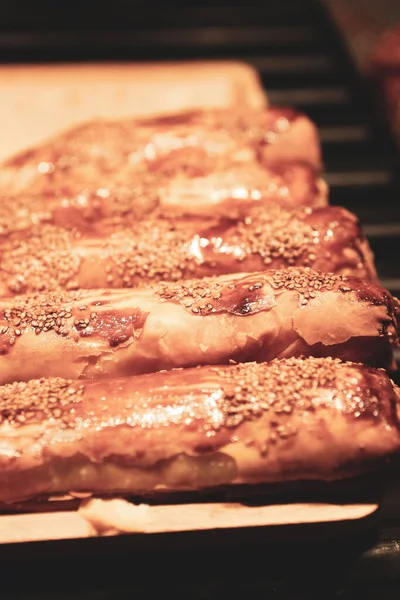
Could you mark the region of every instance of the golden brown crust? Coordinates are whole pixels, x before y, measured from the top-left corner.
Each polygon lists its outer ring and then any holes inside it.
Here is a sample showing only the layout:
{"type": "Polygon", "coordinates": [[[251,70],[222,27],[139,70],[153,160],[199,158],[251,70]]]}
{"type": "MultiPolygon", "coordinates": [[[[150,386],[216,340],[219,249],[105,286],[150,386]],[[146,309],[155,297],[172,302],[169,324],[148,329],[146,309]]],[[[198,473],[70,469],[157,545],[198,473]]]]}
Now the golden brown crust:
{"type": "Polygon", "coordinates": [[[16,300],[0,300],[0,381],[4,383],[47,376],[59,376],[69,378],[101,378],[124,376],[180,367],[248,361],[263,361],[300,355],[333,356],[383,367],[392,366],[392,346],[397,343],[397,326],[394,301],[390,294],[377,285],[355,278],[320,273],[307,268],[289,268],[283,270],[209,278],[172,283],[162,282],[152,288],[133,290],[105,290],[23,296],[16,300]]]}
{"type": "Polygon", "coordinates": [[[49,183],[44,191],[33,194],[30,190],[14,196],[3,197],[0,207],[0,239],[16,232],[22,232],[42,223],[105,235],[121,228],[131,226],[155,212],[182,216],[186,215],[221,216],[236,218],[244,214],[247,210],[257,207],[262,210],[277,206],[290,210],[304,206],[311,207],[325,206],[327,202],[327,185],[316,174],[313,168],[305,164],[293,163],[263,167],[255,162],[234,165],[233,161],[220,169],[215,169],[209,174],[191,177],[189,173],[172,176],[162,172],[140,172],[130,175],[127,181],[110,180],[102,185],[97,180],[95,188],[82,189],[79,193],[70,189],[65,182],[60,186],[49,183]]]}
{"type": "Polygon", "coordinates": [[[377,280],[373,257],[355,216],[340,207],[327,207],[316,209],[300,209],[290,212],[277,207],[263,210],[257,207],[245,211],[245,216],[239,218],[167,217],[156,212],[152,217],[116,231],[108,236],[69,230],[51,225],[40,225],[32,227],[29,232],[17,233],[9,236],[0,247],[0,295],[5,297],[17,294],[59,289],[70,290],[75,289],[137,287],[162,280],[176,281],[183,279],[240,272],[250,272],[294,266],[310,266],[321,271],[356,276],[370,280],[377,280]]]}
{"type": "Polygon", "coordinates": [[[71,198],[86,192],[94,194],[99,189],[108,189],[111,184],[126,186],[143,171],[171,175],[184,174],[194,177],[210,174],[227,164],[257,162],[264,166],[284,162],[306,162],[319,170],[321,166],[321,153],[317,129],[307,117],[289,109],[273,108],[262,111],[215,110],[186,112],[150,119],[128,119],[117,121],[94,121],[75,128],[41,145],[15,156],[4,163],[0,177],[0,191],[7,196],[12,196],[24,191],[33,194],[41,194],[50,189],[56,189],[71,198]]]}
{"type": "Polygon", "coordinates": [[[400,446],[399,417],[400,392],[383,371],[328,358],[322,359],[309,358],[274,361],[269,364],[248,363],[244,365],[208,367],[176,371],[105,382],[80,382],[55,379],[43,379],[0,387],[0,501],[10,502],[45,494],[76,492],[111,493],[141,493],[180,489],[196,489],[228,484],[275,482],[312,479],[331,480],[364,472],[380,461],[398,453],[400,446]]]}

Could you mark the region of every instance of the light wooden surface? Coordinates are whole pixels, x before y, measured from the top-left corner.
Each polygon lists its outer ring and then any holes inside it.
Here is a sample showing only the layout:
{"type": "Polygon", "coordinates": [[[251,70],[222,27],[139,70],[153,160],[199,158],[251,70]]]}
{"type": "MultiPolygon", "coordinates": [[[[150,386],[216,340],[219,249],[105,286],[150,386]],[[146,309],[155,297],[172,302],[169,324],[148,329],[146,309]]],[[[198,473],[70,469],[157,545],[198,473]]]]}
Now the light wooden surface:
{"type": "MultiPolygon", "coordinates": [[[[186,505],[154,506],[148,507],[148,516],[139,534],[145,534],[202,530],[285,525],[352,521],[370,516],[379,508],[374,504],[335,505],[331,504],[298,504],[249,507],[238,504],[194,504],[186,505]]],[[[91,524],[76,511],[35,514],[4,515],[0,517],[0,544],[20,542],[86,538],[97,535],[91,524]]]]}
{"type": "Polygon", "coordinates": [[[231,61],[209,61],[211,62],[177,63],[65,64],[55,65],[0,65],[0,118],[1,122],[0,159],[39,142],[63,129],[80,122],[100,117],[116,118],[172,112],[177,110],[207,107],[249,106],[257,108],[265,105],[266,99],[256,72],[253,68],[243,63],[231,61]]]}

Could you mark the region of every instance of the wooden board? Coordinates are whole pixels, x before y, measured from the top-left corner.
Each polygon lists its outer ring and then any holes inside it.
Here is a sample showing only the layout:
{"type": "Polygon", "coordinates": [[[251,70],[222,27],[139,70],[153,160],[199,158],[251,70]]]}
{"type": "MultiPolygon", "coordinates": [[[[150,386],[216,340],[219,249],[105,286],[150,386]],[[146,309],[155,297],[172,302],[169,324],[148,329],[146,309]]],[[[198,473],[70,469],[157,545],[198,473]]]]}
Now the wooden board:
{"type": "Polygon", "coordinates": [[[150,63],[29,65],[4,65],[0,67],[0,110],[2,129],[0,140],[0,160],[77,123],[100,117],[113,118],[148,115],[202,107],[227,107],[235,105],[259,108],[267,103],[256,71],[246,64],[233,61],[209,61],[211,62],[150,63]]]}
{"type": "MultiPolygon", "coordinates": [[[[229,529],[252,528],[294,525],[352,522],[370,517],[379,509],[377,504],[361,504],[347,505],[300,503],[296,504],[259,506],[251,507],[238,504],[214,503],[210,504],[201,504],[154,506],[148,507],[148,516],[142,531],[136,531],[136,535],[229,529]]],[[[98,535],[89,522],[77,511],[64,511],[33,514],[4,515],[0,517],[0,544],[90,538],[98,535]]],[[[106,535],[117,535],[117,533],[108,531],[106,535]]]]}

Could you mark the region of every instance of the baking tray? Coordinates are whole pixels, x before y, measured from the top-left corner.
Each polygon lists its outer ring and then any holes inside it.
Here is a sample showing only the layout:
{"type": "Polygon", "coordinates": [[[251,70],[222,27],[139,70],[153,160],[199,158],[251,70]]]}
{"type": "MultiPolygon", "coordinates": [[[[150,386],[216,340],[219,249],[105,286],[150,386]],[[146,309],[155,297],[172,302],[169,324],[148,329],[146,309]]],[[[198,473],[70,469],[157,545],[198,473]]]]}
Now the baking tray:
{"type": "MultiPolygon", "coordinates": [[[[4,115],[4,129],[0,142],[0,157],[11,154],[77,122],[93,118],[151,114],[204,106],[262,106],[266,101],[258,76],[252,67],[239,62],[215,60],[211,62],[196,62],[196,71],[191,63],[139,63],[135,62],[49,65],[25,65],[13,64],[0,66],[0,114],[4,115]]],[[[4,515],[0,517],[0,555],[5,558],[30,559],[46,556],[82,556],[89,552],[96,554],[125,550],[136,551],[167,551],[172,548],[184,550],[198,547],[241,546],[268,541],[285,541],[351,537],[361,532],[375,531],[379,521],[379,498],[364,504],[360,502],[336,503],[332,500],[319,503],[302,502],[253,507],[220,503],[195,505],[183,504],[151,508],[154,515],[153,529],[149,532],[103,538],[95,537],[75,511],[53,511],[49,513],[4,515]]],[[[280,64],[294,65],[303,58],[303,67],[316,66],[315,75],[321,77],[318,68],[331,62],[307,59],[307,53],[317,48],[326,52],[322,35],[313,36],[314,25],[304,29],[307,39],[298,39],[299,30],[292,27],[288,35],[271,35],[271,30],[258,29],[265,36],[264,51],[272,44],[283,54],[279,57],[276,50],[267,56],[254,55],[254,65],[270,71],[263,83],[272,88],[280,64]],[[293,58],[283,47],[294,34],[296,45],[293,58]]],[[[298,107],[318,116],[327,114],[320,101],[339,103],[348,96],[334,94],[330,88],[319,95],[308,85],[306,93],[300,94],[287,86],[271,89],[272,101],[297,99],[298,107]]],[[[332,139],[332,122],[322,132],[331,148],[338,147],[337,137],[332,139]]],[[[338,142],[347,144],[348,127],[338,142]]],[[[333,164],[331,151],[328,164],[333,164]]],[[[343,189],[343,182],[335,187],[343,189]]],[[[246,45],[247,54],[251,44],[246,45]]]]}
{"type": "MultiPolygon", "coordinates": [[[[290,503],[272,501],[267,505],[209,501],[151,506],[147,530],[143,533],[94,537],[87,524],[75,511],[56,510],[49,513],[4,515],[0,519],[0,557],[3,598],[6,591],[24,593],[38,600],[46,593],[52,598],[99,598],[130,598],[133,593],[152,599],[166,593],[169,597],[202,600],[243,598],[243,586],[250,586],[245,597],[258,597],[261,588],[266,599],[265,586],[274,590],[272,597],[277,600],[275,584],[288,578],[297,590],[311,579],[314,583],[322,578],[325,589],[333,575],[338,578],[344,569],[349,570],[363,553],[376,544],[381,511],[371,498],[359,492],[352,503],[346,503],[332,497],[330,502],[322,497],[310,503],[301,498],[290,503]],[[37,599],[34,590],[40,590],[37,599]]],[[[283,595],[284,600],[304,600],[305,596],[283,595]]]]}
{"type": "MultiPolygon", "coordinates": [[[[5,134],[0,138],[0,158],[6,156],[42,140],[62,129],[91,118],[112,118],[163,113],[190,108],[233,106],[258,108],[267,105],[267,100],[256,71],[248,65],[233,61],[204,61],[191,63],[149,63],[33,65],[3,65],[0,69],[0,114],[4,115],[5,134]]],[[[198,504],[181,504],[150,507],[150,521],[145,533],[130,534],[131,547],[138,549],[146,545],[159,544],[159,538],[167,539],[168,544],[193,546],[200,540],[214,544],[216,536],[221,540],[227,535],[241,539],[246,536],[250,539],[259,536],[263,539],[317,535],[324,536],[327,530],[336,535],[348,535],[376,524],[379,503],[375,498],[370,502],[301,501],[248,506],[239,503],[209,502],[198,504]]],[[[45,552],[53,552],[50,548],[54,542],[62,540],[79,541],[97,536],[77,511],[52,510],[51,512],[5,515],[0,516],[0,542],[9,554],[11,546],[27,542],[30,551],[39,544],[45,552]]]]}
{"type": "MultiPolygon", "coordinates": [[[[284,523],[282,516],[288,507],[291,521],[296,513],[296,506],[278,507],[274,510],[281,512],[278,524],[262,524],[255,525],[253,518],[222,528],[193,529],[198,514],[195,506],[190,509],[197,514],[186,530],[124,535],[99,538],[88,537],[55,539],[50,541],[15,542],[0,544],[2,587],[2,598],[8,588],[14,594],[21,589],[35,598],[35,590],[41,590],[37,598],[42,598],[46,590],[50,598],[64,598],[88,598],[88,592],[95,598],[103,598],[109,589],[110,598],[116,598],[125,589],[124,599],[138,593],[143,597],[157,597],[166,593],[171,597],[204,599],[215,598],[242,598],[240,591],[245,583],[252,588],[246,597],[258,597],[257,590],[262,586],[283,581],[288,577],[296,588],[306,581],[323,579],[325,590],[334,576],[339,580],[343,569],[351,569],[362,553],[374,546],[377,538],[376,534],[379,511],[370,513],[367,507],[357,508],[349,519],[337,521],[343,517],[338,506],[333,509],[330,516],[337,515],[329,522],[327,511],[320,522],[309,523],[309,515],[300,523],[305,507],[300,508],[298,524],[284,523]]],[[[186,511],[186,506],[172,507],[178,523],[186,511]]],[[[286,595],[284,600],[308,597],[286,595]]],[[[236,513],[242,509],[233,505],[230,510],[236,513]]],[[[207,510],[220,512],[214,504],[207,510]]],[[[202,504],[203,522],[206,508],[202,504]]],[[[329,598],[323,594],[314,598],[329,598]]]]}
{"type": "MultiPolygon", "coordinates": [[[[132,536],[132,545],[140,549],[144,536],[148,537],[169,534],[169,544],[175,545],[180,543],[180,534],[192,532],[191,545],[196,545],[195,533],[199,532],[246,529],[253,528],[264,529],[263,536],[265,540],[271,536],[264,528],[285,528],[289,526],[324,525],[325,532],[328,524],[338,532],[337,527],[342,526],[339,532],[349,534],[361,528],[370,527],[377,517],[378,505],[368,503],[347,505],[320,503],[301,503],[280,505],[248,506],[238,503],[200,503],[196,504],[159,505],[149,507],[149,520],[141,532],[123,534],[132,536]]],[[[0,516],[0,544],[12,544],[24,542],[48,542],[58,540],[73,540],[96,537],[91,524],[75,510],[8,515],[0,516]]]]}
{"type": "Polygon", "coordinates": [[[391,475],[393,464],[390,468],[334,482],[288,482],[284,484],[234,485],[208,490],[171,492],[160,490],[155,494],[127,499],[124,506],[134,505],[137,513],[128,515],[128,524],[133,527],[125,529],[125,534],[116,529],[121,524],[120,507],[115,514],[115,501],[111,498],[95,499],[107,516],[107,527],[100,528],[93,526],[93,519],[87,519],[79,507],[92,500],[67,497],[45,498],[14,505],[6,511],[6,505],[1,506],[0,523],[0,555],[10,556],[10,548],[24,546],[29,551],[53,554],[52,545],[65,552],[57,543],[66,541],[75,553],[81,543],[89,539],[99,553],[106,550],[111,542],[105,540],[113,537],[116,548],[120,543],[117,538],[129,539],[129,546],[133,552],[146,548],[157,548],[160,539],[170,546],[179,549],[203,546],[214,547],[216,543],[223,545],[228,541],[234,544],[288,540],[322,540],[326,537],[341,538],[375,530],[379,520],[381,500],[386,483],[391,475]]]}

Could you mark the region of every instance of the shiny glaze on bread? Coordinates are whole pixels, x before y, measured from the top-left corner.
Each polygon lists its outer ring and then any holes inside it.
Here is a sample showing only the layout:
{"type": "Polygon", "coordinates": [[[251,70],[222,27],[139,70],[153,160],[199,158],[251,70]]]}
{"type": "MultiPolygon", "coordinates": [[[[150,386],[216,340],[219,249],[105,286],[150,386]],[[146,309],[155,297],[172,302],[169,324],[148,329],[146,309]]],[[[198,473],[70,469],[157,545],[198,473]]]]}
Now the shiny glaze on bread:
{"type": "Polygon", "coordinates": [[[264,364],[253,363],[180,370],[102,382],[88,382],[58,379],[42,379],[0,387],[0,500],[8,503],[38,496],[84,492],[96,494],[139,494],[170,490],[193,490],[231,484],[281,483],[286,481],[317,480],[329,481],[366,472],[397,454],[400,448],[399,391],[384,371],[328,358],[291,359],[264,364]]]}
{"type": "Polygon", "coordinates": [[[306,116],[287,108],[272,107],[261,111],[211,110],[183,112],[172,115],[143,119],[101,120],[85,123],[52,138],[5,161],[2,166],[0,180],[0,192],[10,196],[27,189],[31,193],[41,193],[50,187],[64,188],[74,195],[89,189],[94,190],[108,187],[111,182],[129,183],[129,178],[136,173],[144,171],[165,173],[169,175],[188,174],[193,177],[206,175],[215,171],[216,166],[225,164],[254,162],[267,165],[285,162],[306,162],[317,169],[321,168],[321,152],[317,128],[306,116]]]}
{"type": "Polygon", "coordinates": [[[264,361],[295,356],[331,356],[381,367],[393,367],[392,349],[397,343],[397,303],[386,290],[375,284],[356,278],[321,273],[308,268],[290,268],[281,270],[174,282],[163,282],[147,288],[132,290],[111,289],[31,295],[0,300],[0,383],[51,376],[92,379],[133,375],[165,369],[212,364],[227,364],[231,359],[237,362],[264,361]]]}
{"type": "Polygon", "coordinates": [[[63,289],[137,287],[162,280],[177,281],[184,279],[232,273],[257,271],[295,266],[310,266],[320,271],[356,276],[370,280],[377,280],[372,253],[355,216],[343,208],[335,207],[289,211],[276,207],[263,210],[257,207],[246,211],[244,216],[238,218],[218,217],[167,217],[159,213],[108,234],[84,232],[43,224],[32,227],[28,232],[19,232],[9,236],[0,243],[0,296],[11,296],[16,294],[63,289]]]}

